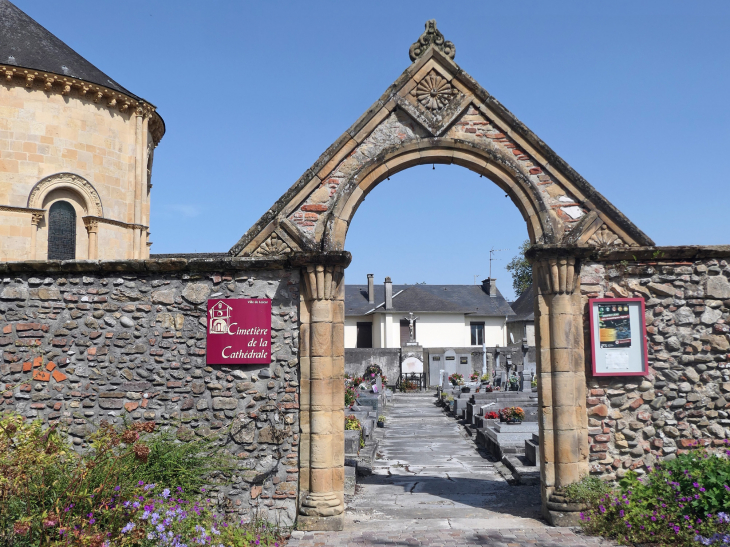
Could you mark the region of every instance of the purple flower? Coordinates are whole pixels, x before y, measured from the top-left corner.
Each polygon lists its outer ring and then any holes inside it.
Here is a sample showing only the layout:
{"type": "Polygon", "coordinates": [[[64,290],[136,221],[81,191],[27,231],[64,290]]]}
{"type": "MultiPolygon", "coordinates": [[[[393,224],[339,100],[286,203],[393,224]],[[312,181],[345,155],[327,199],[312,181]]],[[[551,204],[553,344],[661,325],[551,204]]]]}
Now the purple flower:
{"type": "Polygon", "coordinates": [[[129,523],[122,528],[121,533],[124,534],[130,532],[133,528],[134,530],[135,525],[134,523],[130,521],[129,523]]]}
{"type": "Polygon", "coordinates": [[[89,521],[89,524],[93,524],[91,525],[95,524],[96,520],[93,518],[92,517],[89,521]]]}
{"type": "Polygon", "coordinates": [[[120,486],[115,486],[114,491],[118,491],[120,490],[120,486]]]}
{"type": "Polygon", "coordinates": [[[169,498],[170,494],[170,490],[166,488],[167,489],[164,489],[161,495],[162,495],[162,497],[166,499],[169,498]]]}

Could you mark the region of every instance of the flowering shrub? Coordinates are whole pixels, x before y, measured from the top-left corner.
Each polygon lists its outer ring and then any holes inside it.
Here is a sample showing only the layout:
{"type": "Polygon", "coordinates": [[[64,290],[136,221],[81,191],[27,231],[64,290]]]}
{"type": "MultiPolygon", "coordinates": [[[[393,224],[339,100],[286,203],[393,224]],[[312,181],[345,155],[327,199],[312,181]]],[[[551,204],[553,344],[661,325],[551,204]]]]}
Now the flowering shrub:
{"type": "Polygon", "coordinates": [[[485,417],[487,419],[497,419],[499,418],[499,414],[495,411],[491,411],[487,413],[486,412],[485,417]]]}
{"type": "Polygon", "coordinates": [[[504,421],[520,421],[524,420],[525,415],[524,410],[520,407],[508,407],[500,410],[499,413],[500,419],[504,421]]]}
{"type": "Polygon", "coordinates": [[[616,538],[625,542],[688,545],[700,543],[707,545],[723,543],[730,529],[730,521],[726,514],[730,507],[730,450],[722,454],[716,454],[705,451],[693,451],[679,455],[676,459],[658,464],[642,477],[631,471],[621,481],[618,489],[592,503],[590,509],[582,514],[583,527],[590,533],[616,538]]]}
{"type": "MultiPolygon", "coordinates": [[[[200,487],[186,491],[187,486],[215,482],[210,475],[212,470],[224,476],[235,468],[228,455],[210,438],[181,443],[175,441],[174,433],[156,428],[155,422],[138,422],[117,427],[104,422],[86,438],[92,446],[85,454],[76,453],[55,424],[46,428],[39,420],[31,422],[15,414],[0,414],[0,545],[23,547],[43,545],[91,547],[138,545],[142,546],[194,544],[202,535],[189,531],[200,525],[217,544],[230,537],[230,544],[244,546],[256,544],[250,525],[214,525],[221,535],[210,532],[216,521],[210,501],[199,500],[200,487]],[[167,489],[156,489],[146,477],[163,479],[160,484],[176,485],[174,497],[167,489]]],[[[265,545],[272,545],[265,533],[261,542],[265,545]]]]}
{"type": "Polygon", "coordinates": [[[462,385],[463,381],[463,377],[462,375],[457,373],[452,373],[448,378],[449,382],[454,386],[462,385]]]}

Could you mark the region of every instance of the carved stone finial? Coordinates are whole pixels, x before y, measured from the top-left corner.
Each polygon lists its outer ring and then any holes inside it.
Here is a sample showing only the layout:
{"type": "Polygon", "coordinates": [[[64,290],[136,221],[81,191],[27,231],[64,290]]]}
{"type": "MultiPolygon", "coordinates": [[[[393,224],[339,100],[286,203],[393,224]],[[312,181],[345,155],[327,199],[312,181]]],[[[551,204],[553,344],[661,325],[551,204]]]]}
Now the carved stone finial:
{"type": "Polygon", "coordinates": [[[438,49],[451,59],[455,58],[455,47],[453,43],[449,41],[445,41],[444,37],[441,32],[437,30],[435,18],[426,22],[424,32],[414,44],[412,44],[409,50],[409,55],[412,62],[420,57],[426,52],[428,48],[432,46],[438,49]]]}

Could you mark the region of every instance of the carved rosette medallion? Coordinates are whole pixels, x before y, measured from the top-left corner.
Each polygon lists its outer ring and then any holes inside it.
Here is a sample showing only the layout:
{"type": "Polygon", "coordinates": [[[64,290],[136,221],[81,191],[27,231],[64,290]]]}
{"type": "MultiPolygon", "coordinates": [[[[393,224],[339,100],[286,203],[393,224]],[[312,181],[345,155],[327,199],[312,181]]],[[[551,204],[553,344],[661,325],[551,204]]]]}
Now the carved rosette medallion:
{"type": "Polygon", "coordinates": [[[270,237],[255,250],[251,255],[255,257],[270,257],[290,254],[292,250],[285,242],[280,239],[276,233],[273,233],[270,237]]]}
{"type": "Polygon", "coordinates": [[[457,92],[448,81],[432,70],[418,84],[415,90],[416,97],[420,104],[431,111],[435,111],[443,109],[453,98],[457,92]]]}
{"type": "Polygon", "coordinates": [[[604,224],[588,239],[588,243],[597,247],[598,248],[604,248],[614,246],[626,246],[624,242],[604,224]]]}

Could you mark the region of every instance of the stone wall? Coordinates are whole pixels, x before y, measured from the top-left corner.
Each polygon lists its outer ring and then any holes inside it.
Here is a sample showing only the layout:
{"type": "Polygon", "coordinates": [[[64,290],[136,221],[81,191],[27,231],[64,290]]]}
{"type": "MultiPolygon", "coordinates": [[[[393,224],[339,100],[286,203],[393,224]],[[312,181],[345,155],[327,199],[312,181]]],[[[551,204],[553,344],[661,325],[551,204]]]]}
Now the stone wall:
{"type": "Polygon", "coordinates": [[[246,515],[255,512],[288,525],[296,518],[299,462],[298,336],[299,268],[285,268],[274,260],[222,259],[216,260],[151,260],[147,261],[14,263],[0,264],[0,345],[2,349],[0,411],[16,411],[27,417],[62,424],[74,445],[84,450],[89,431],[102,420],[120,424],[123,417],[132,421],[152,421],[175,428],[181,442],[213,432],[240,461],[241,471],[231,486],[217,489],[218,500],[225,510],[246,515]],[[206,299],[210,298],[272,298],[272,362],[270,366],[206,366],[206,299]]]}
{"type": "MultiPolygon", "coordinates": [[[[584,263],[581,269],[581,290],[586,312],[584,324],[588,386],[587,393],[591,472],[603,475],[609,479],[623,476],[629,468],[642,473],[657,461],[676,457],[677,453],[695,446],[722,446],[730,436],[730,371],[728,367],[730,320],[730,252],[714,252],[701,259],[669,259],[664,256],[693,255],[687,252],[665,252],[660,248],[649,254],[654,260],[613,260],[584,263]],[[649,375],[645,377],[592,378],[590,367],[591,359],[587,307],[588,298],[640,297],[645,299],[649,366],[649,375]]],[[[628,250],[626,258],[637,257],[628,250]]]]}
{"type": "Polygon", "coordinates": [[[390,385],[394,385],[400,374],[400,348],[345,348],[345,373],[351,376],[362,376],[371,362],[371,357],[373,363],[379,365],[386,376],[390,385]]]}

